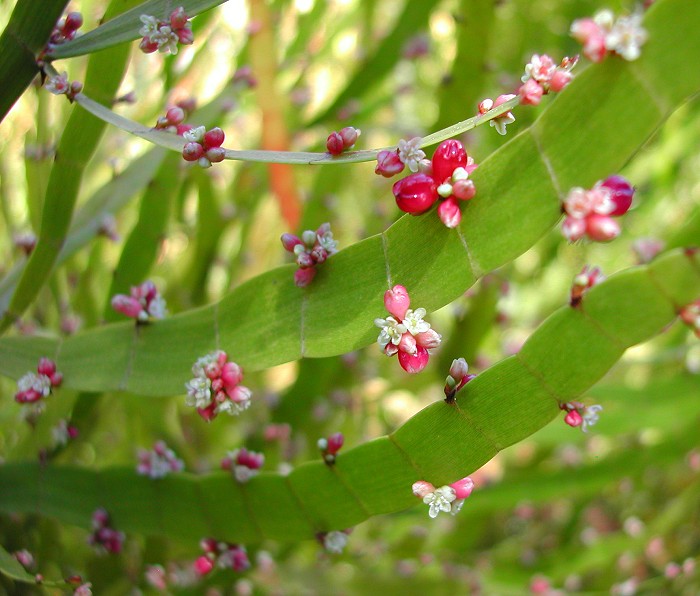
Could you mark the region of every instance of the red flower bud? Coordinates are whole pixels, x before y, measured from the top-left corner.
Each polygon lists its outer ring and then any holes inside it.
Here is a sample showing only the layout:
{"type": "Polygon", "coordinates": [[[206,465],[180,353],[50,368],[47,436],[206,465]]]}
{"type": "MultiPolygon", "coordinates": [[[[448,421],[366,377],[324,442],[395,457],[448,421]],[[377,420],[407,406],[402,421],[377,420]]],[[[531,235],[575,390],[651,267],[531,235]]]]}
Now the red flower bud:
{"type": "Polygon", "coordinates": [[[432,158],[432,176],[439,185],[452,176],[455,169],[459,167],[465,167],[467,164],[467,154],[461,142],[453,139],[449,139],[441,143],[436,150],[432,158]]]}
{"type": "Polygon", "coordinates": [[[196,142],[188,142],[183,148],[182,154],[184,159],[191,162],[196,161],[203,156],[204,152],[202,145],[196,142]]]}
{"type": "Polygon", "coordinates": [[[377,165],[375,168],[375,173],[382,176],[389,178],[403,171],[405,165],[400,159],[396,151],[383,150],[385,151],[380,151],[377,157],[377,165]]]}
{"type": "Polygon", "coordinates": [[[615,205],[615,209],[609,214],[612,216],[619,216],[625,214],[630,208],[633,198],[635,190],[624,177],[618,175],[614,175],[607,178],[602,182],[601,187],[606,188],[610,193],[611,199],[615,205]]]}
{"type": "Polygon", "coordinates": [[[225,139],[225,134],[221,128],[215,127],[205,133],[203,141],[205,146],[209,149],[209,148],[220,147],[225,139]]]}
{"type": "Polygon", "coordinates": [[[326,144],[327,151],[332,155],[340,155],[344,151],[345,147],[344,141],[342,136],[337,132],[333,132],[328,136],[326,144]]]}
{"type": "Polygon", "coordinates": [[[300,238],[292,233],[286,233],[281,236],[281,241],[285,249],[289,252],[294,252],[294,247],[297,245],[303,244],[300,238]]]}
{"type": "Polygon", "coordinates": [[[343,142],[344,149],[348,149],[352,147],[355,143],[361,132],[353,127],[349,126],[344,128],[340,130],[339,134],[343,142]]]}

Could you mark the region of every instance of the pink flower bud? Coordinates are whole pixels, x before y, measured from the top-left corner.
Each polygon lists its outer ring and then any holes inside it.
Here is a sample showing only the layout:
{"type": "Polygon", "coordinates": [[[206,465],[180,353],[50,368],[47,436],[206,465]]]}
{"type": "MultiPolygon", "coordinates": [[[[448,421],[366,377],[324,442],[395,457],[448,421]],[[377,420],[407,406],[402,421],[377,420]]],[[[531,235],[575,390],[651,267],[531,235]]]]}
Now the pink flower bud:
{"type": "Polygon", "coordinates": [[[469,497],[474,487],[474,483],[470,477],[466,477],[454,483],[449,485],[455,492],[457,499],[465,499],[469,497]]]}
{"type": "Polygon", "coordinates": [[[66,16],[63,28],[65,36],[67,36],[71,33],[73,33],[82,26],[83,22],[83,15],[79,12],[69,12],[66,16]]]}
{"type": "Polygon", "coordinates": [[[563,224],[562,229],[563,234],[570,242],[574,242],[582,238],[586,232],[586,220],[569,216],[567,216],[563,224]]]}
{"type": "Polygon", "coordinates": [[[139,45],[140,50],[145,53],[152,53],[158,50],[159,47],[157,42],[151,41],[149,37],[144,37],[139,45]]]}
{"type": "Polygon", "coordinates": [[[453,196],[451,196],[441,203],[438,208],[438,215],[445,226],[449,228],[454,228],[458,226],[461,221],[462,214],[459,205],[453,196]]]}
{"type": "Polygon", "coordinates": [[[576,410],[572,410],[567,413],[564,420],[566,424],[572,427],[577,427],[581,425],[583,421],[581,414],[576,410]]]}
{"type": "Polygon", "coordinates": [[[415,374],[421,372],[427,364],[429,360],[429,354],[427,350],[421,346],[417,346],[416,353],[414,354],[409,354],[400,350],[398,353],[398,359],[401,366],[405,371],[411,374],[415,374]]]}
{"type": "Polygon", "coordinates": [[[611,241],[619,235],[621,231],[619,224],[609,216],[601,215],[593,213],[586,218],[586,233],[593,241],[604,242],[611,241]]]}
{"type": "Polygon", "coordinates": [[[416,481],[412,486],[412,491],[415,496],[422,499],[428,494],[433,493],[435,489],[434,485],[426,481],[416,481]]]}
{"type": "Polygon", "coordinates": [[[384,295],[384,304],[387,311],[399,321],[403,320],[410,305],[410,298],[405,287],[397,284],[391,289],[386,291],[384,295]]]}
{"type": "Polygon", "coordinates": [[[450,376],[452,376],[455,381],[459,382],[468,372],[469,366],[464,358],[460,358],[458,359],[454,359],[449,371],[450,376]]]}
{"type": "Polygon", "coordinates": [[[300,268],[304,269],[312,267],[315,265],[315,262],[309,253],[305,252],[300,252],[297,256],[296,261],[300,268]]]}
{"type": "Polygon", "coordinates": [[[544,91],[541,85],[535,80],[531,78],[518,88],[518,94],[520,98],[520,103],[523,105],[539,105],[544,91]]]}
{"type": "Polygon", "coordinates": [[[205,154],[208,160],[213,163],[219,163],[225,159],[225,149],[221,147],[212,147],[214,148],[207,149],[205,154]]]}
{"type": "Polygon", "coordinates": [[[193,129],[193,125],[187,124],[180,124],[176,126],[176,134],[179,136],[183,136],[185,132],[186,132],[193,129]]]}
{"type": "Polygon", "coordinates": [[[328,437],[327,442],[327,450],[329,454],[335,455],[340,449],[343,445],[344,441],[344,437],[342,433],[334,433],[328,437]]]}
{"type": "Polygon", "coordinates": [[[551,91],[555,92],[559,92],[569,84],[573,77],[573,76],[569,71],[563,70],[556,70],[553,74],[549,82],[549,87],[551,91]]]}
{"type": "Polygon", "coordinates": [[[362,132],[358,129],[350,126],[344,128],[340,130],[339,134],[343,142],[344,149],[349,149],[356,143],[357,139],[362,132]]]}
{"type": "Polygon", "coordinates": [[[77,81],[73,81],[70,85],[69,97],[73,97],[81,92],[83,88],[83,84],[81,82],[77,81]]]}
{"type": "Polygon", "coordinates": [[[294,247],[303,244],[300,238],[292,233],[286,233],[281,236],[281,241],[286,251],[293,253],[294,251],[294,247]]]}
{"type": "Polygon", "coordinates": [[[61,385],[63,378],[63,374],[59,372],[55,372],[54,374],[48,375],[51,383],[52,387],[58,387],[61,385]]]}
{"type": "Polygon", "coordinates": [[[310,284],[316,274],[316,270],[313,266],[308,268],[300,269],[295,270],[294,277],[295,285],[299,287],[304,287],[310,284]]]}
{"type": "Polygon", "coordinates": [[[320,247],[316,247],[310,253],[312,258],[316,264],[320,264],[324,262],[328,257],[328,252],[324,248],[320,247]]]}
{"type": "Polygon", "coordinates": [[[332,155],[340,155],[344,151],[345,147],[344,141],[342,136],[337,132],[333,132],[327,137],[326,147],[328,152],[332,155]]]}
{"type": "Polygon", "coordinates": [[[137,319],[142,311],[142,304],[135,298],[121,294],[117,294],[112,298],[111,303],[112,308],[117,311],[120,312],[128,317],[137,319]]]}
{"type": "Polygon", "coordinates": [[[409,354],[415,354],[417,351],[417,342],[415,337],[411,333],[405,332],[401,337],[398,347],[400,351],[409,354]]]}
{"type": "Polygon", "coordinates": [[[437,186],[434,179],[430,176],[419,172],[410,175],[396,182],[393,186],[392,190],[398,206],[402,211],[413,214],[419,214],[429,210],[438,198],[437,190],[437,186]]]}
{"type": "Polygon", "coordinates": [[[375,168],[375,173],[384,177],[389,178],[403,171],[405,165],[401,160],[397,152],[395,151],[383,150],[385,151],[380,151],[377,157],[377,164],[375,168]]]}
{"type": "Polygon", "coordinates": [[[170,24],[173,30],[181,29],[187,24],[188,18],[182,5],[174,10],[170,15],[170,24]]]}
{"type": "Polygon", "coordinates": [[[225,134],[221,128],[215,127],[208,131],[204,135],[203,142],[205,147],[209,148],[220,147],[224,141],[225,137],[225,134]]]}
{"type": "Polygon", "coordinates": [[[465,180],[458,180],[452,184],[452,192],[453,196],[461,200],[468,200],[472,198],[476,195],[476,189],[475,185],[472,180],[467,179],[465,180]]]}
{"type": "Polygon", "coordinates": [[[194,565],[194,571],[200,578],[210,573],[214,567],[214,564],[208,556],[202,555],[195,560],[194,565]]]}
{"type": "Polygon", "coordinates": [[[635,190],[625,178],[619,175],[614,175],[607,178],[601,183],[601,187],[609,191],[611,199],[615,205],[615,209],[608,215],[615,216],[619,216],[625,214],[631,206],[635,190]]]}
{"type": "Polygon", "coordinates": [[[232,387],[238,385],[243,379],[243,372],[240,366],[233,362],[226,362],[221,369],[221,379],[226,387],[232,387]]]}
{"type": "Polygon", "coordinates": [[[217,415],[216,411],[217,403],[213,400],[212,403],[205,408],[197,408],[198,413],[206,422],[210,422],[215,419],[217,415]]]}
{"type": "Polygon", "coordinates": [[[587,18],[575,20],[570,29],[572,37],[584,45],[583,54],[593,62],[600,62],[605,58],[607,51],[605,43],[605,33],[597,23],[593,19],[587,18]]]}
{"type": "Polygon", "coordinates": [[[187,142],[183,148],[182,155],[185,160],[191,162],[197,161],[203,156],[204,152],[202,145],[196,142],[187,142]]]}
{"type": "Polygon", "coordinates": [[[51,377],[56,371],[56,366],[54,362],[46,357],[42,357],[39,361],[37,369],[37,373],[51,377]]]}
{"type": "Polygon", "coordinates": [[[165,117],[167,122],[172,125],[176,125],[182,123],[185,118],[185,113],[183,109],[179,107],[173,107],[168,110],[165,117]]]}
{"type": "Polygon", "coordinates": [[[416,335],[415,338],[417,344],[427,349],[433,349],[438,347],[441,343],[441,335],[431,328],[428,331],[422,332],[416,335]]]}
{"type": "Polygon", "coordinates": [[[437,148],[432,158],[432,176],[437,183],[441,184],[451,177],[455,169],[459,167],[466,167],[468,156],[461,142],[453,139],[449,139],[441,143],[437,148]]]}

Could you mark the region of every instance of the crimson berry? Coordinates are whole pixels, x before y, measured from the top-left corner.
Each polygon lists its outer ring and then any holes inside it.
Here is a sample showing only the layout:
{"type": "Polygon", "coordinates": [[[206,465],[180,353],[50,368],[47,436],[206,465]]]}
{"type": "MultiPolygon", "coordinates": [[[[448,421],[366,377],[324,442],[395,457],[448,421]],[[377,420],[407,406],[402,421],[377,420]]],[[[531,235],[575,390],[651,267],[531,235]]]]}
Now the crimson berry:
{"type": "Polygon", "coordinates": [[[432,175],[439,185],[451,177],[455,169],[459,167],[466,167],[468,156],[461,142],[453,139],[448,139],[440,144],[436,150],[432,158],[432,175]]]}
{"type": "Polygon", "coordinates": [[[393,186],[393,192],[398,206],[402,211],[413,214],[419,214],[429,210],[438,198],[436,181],[431,176],[418,172],[410,175],[396,182],[393,186]]]}

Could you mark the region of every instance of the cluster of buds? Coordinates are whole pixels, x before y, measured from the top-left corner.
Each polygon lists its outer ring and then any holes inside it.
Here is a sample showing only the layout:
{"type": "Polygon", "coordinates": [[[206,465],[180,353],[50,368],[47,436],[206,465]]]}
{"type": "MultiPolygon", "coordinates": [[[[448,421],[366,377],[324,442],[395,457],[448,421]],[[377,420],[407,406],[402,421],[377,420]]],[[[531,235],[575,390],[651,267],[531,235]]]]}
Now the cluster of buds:
{"type": "Polygon", "coordinates": [[[336,455],[342,447],[344,442],[344,437],[342,433],[338,432],[333,434],[326,438],[322,438],[317,441],[317,445],[322,455],[324,461],[327,465],[331,465],[335,463],[336,455]]]}
{"type": "Polygon", "coordinates": [[[81,92],[83,88],[83,84],[78,81],[69,82],[68,79],[67,72],[64,71],[63,73],[48,77],[44,85],[44,88],[51,93],[55,95],[66,95],[71,103],[75,98],[75,96],[81,92]]]}
{"type": "Polygon", "coordinates": [[[53,427],[51,431],[53,442],[55,447],[61,447],[67,445],[68,442],[78,437],[79,433],[78,428],[68,423],[68,421],[64,419],[60,419],[55,427],[53,427]]]}
{"type": "Polygon", "coordinates": [[[93,533],[88,537],[88,544],[92,546],[99,552],[104,553],[117,554],[121,552],[125,538],[124,534],[114,529],[111,525],[110,517],[107,511],[103,508],[99,508],[93,513],[92,520],[93,533]]]}
{"type": "Polygon", "coordinates": [[[151,450],[139,449],[138,454],[138,462],[136,470],[139,475],[144,475],[154,479],[164,477],[173,472],[181,472],[184,468],[184,462],[178,458],[172,449],[170,449],[164,441],[161,440],[156,442],[151,450]]]}
{"type": "Polygon", "coordinates": [[[70,12],[56,24],[49,39],[49,47],[62,44],[75,38],[79,29],[83,23],[83,15],[79,12],[70,12]]]}
{"type": "Polygon", "coordinates": [[[299,287],[305,287],[312,281],[316,274],[315,266],[324,262],[329,257],[337,252],[337,243],[334,239],[329,223],[323,223],[316,231],[308,230],[303,232],[301,238],[291,233],[286,233],[281,236],[281,242],[286,251],[293,253],[296,257],[296,262],[299,267],[294,276],[295,284],[299,287]]]}
{"type": "Polygon", "coordinates": [[[461,510],[465,499],[469,497],[474,487],[474,483],[470,477],[466,477],[450,485],[446,485],[436,488],[430,482],[424,481],[417,481],[412,486],[413,494],[429,506],[429,517],[436,518],[441,511],[455,515],[461,510]]]}
{"type": "Polygon", "coordinates": [[[430,163],[420,162],[420,170],[396,182],[392,189],[398,206],[402,211],[415,215],[422,214],[431,208],[438,199],[443,199],[438,208],[438,214],[442,222],[449,228],[455,228],[461,221],[460,201],[467,201],[476,195],[476,188],[469,176],[477,167],[472,158],[468,156],[461,142],[457,140],[446,140],[441,143],[436,150],[430,163]]]}
{"type": "Polygon", "coordinates": [[[316,538],[327,552],[334,554],[341,554],[346,546],[353,528],[351,528],[340,531],[321,532],[316,534],[316,538]]]}
{"type": "Polygon", "coordinates": [[[265,457],[263,453],[249,451],[245,448],[241,448],[227,453],[226,457],[222,459],[220,465],[221,469],[230,471],[238,482],[244,483],[254,476],[258,474],[264,463],[265,457]]]}
{"type": "Polygon", "coordinates": [[[647,41],[648,35],[646,31],[642,26],[642,15],[638,11],[628,16],[623,16],[616,19],[612,11],[605,9],[595,14],[593,18],[586,18],[575,20],[571,26],[570,33],[577,41],[583,44],[583,54],[593,62],[602,62],[608,54],[614,53],[629,61],[636,60],[641,54],[641,46],[647,41]]]}
{"type": "Polygon", "coordinates": [[[695,335],[700,339],[700,298],[682,308],[680,314],[681,320],[692,329],[695,335]]]}
{"type": "Polygon", "coordinates": [[[229,362],[226,353],[219,350],[198,359],[192,367],[194,378],[186,383],[187,394],[186,401],[187,406],[194,406],[201,417],[208,422],[212,421],[219,413],[225,412],[231,415],[238,415],[249,407],[251,399],[251,392],[247,387],[240,385],[243,378],[243,370],[234,362],[229,362]]]}
{"type": "Polygon", "coordinates": [[[141,15],[140,19],[143,25],[139,32],[143,38],[138,47],[145,53],[152,53],[156,51],[163,53],[170,53],[174,55],[178,53],[178,44],[189,45],[193,43],[194,39],[190,23],[184,9],[181,5],[171,13],[167,21],[160,21],[155,16],[141,15]]]}
{"type": "Polygon", "coordinates": [[[634,194],[634,189],[624,177],[618,175],[614,175],[596,183],[592,189],[586,190],[580,187],[572,188],[563,204],[563,209],[567,216],[563,223],[562,230],[563,234],[571,243],[587,236],[592,240],[600,242],[610,241],[617,237],[621,230],[619,224],[612,218],[624,215],[630,208],[634,194]]]}
{"type": "Polygon", "coordinates": [[[560,403],[560,409],[566,412],[564,420],[566,424],[572,427],[581,427],[583,432],[587,432],[588,428],[596,424],[599,419],[599,412],[603,410],[602,405],[593,405],[589,406],[577,401],[560,403]]]}
{"type": "Polygon", "coordinates": [[[579,274],[574,278],[571,289],[570,296],[570,306],[577,307],[582,300],[584,293],[589,289],[605,280],[606,276],[602,272],[599,267],[590,268],[586,264],[579,274]]]}
{"type": "Polygon", "coordinates": [[[39,361],[37,368],[37,373],[29,372],[25,374],[18,380],[17,385],[18,391],[14,394],[15,401],[21,404],[30,404],[38,402],[52,393],[52,389],[61,385],[63,378],[62,373],[57,372],[55,362],[43,356],[39,361]]]}
{"type": "Polygon", "coordinates": [[[183,136],[187,143],[183,146],[182,155],[184,160],[190,162],[197,162],[200,167],[205,168],[211,167],[212,163],[217,163],[223,161],[225,157],[225,149],[221,146],[225,138],[225,134],[221,128],[217,127],[207,131],[203,125],[195,128],[191,128],[183,132],[183,136]]]}
{"type": "Polygon", "coordinates": [[[134,319],[138,322],[142,323],[157,319],[163,319],[167,314],[166,303],[158,291],[155,284],[149,280],[137,286],[132,286],[130,290],[130,295],[120,294],[115,295],[111,301],[111,305],[114,310],[134,319]]]}
{"type": "Polygon", "coordinates": [[[339,133],[335,131],[330,134],[327,139],[326,144],[327,151],[332,155],[336,156],[353,147],[361,133],[360,129],[359,129],[350,126],[342,128],[339,133]]]}
{"type": "MultiPolygon", "coordinates": [[[[489,98],[487,98],[481,101],[478,106],[478,113],[482,115],[493,109],[498,107],[516,97],[514,94],[505,94],[497,97],[495,101],[489,98]]],[[[515,117],[510,110],[488,121],[490,126],[495,128],[499,135],[506,135],[506,126],[514,122],[515,117]]]]}
{"type": "Polygon", "coordinates": [[[193,129],[193,125],[183,124],[186,117],[186,112],[182,107],[178,106],[173,107],[169,108],[164,116],[159,117],[154,128],[182,136],[188,131],[193,129]]]}
{"type": "Polygon", "coordinates": [[[380,151],[377,156],[377,165],[375,168],[375,173],[384,177],[389,178],[404,171],[404,167],[408,167],[410,171],[415,173],[420,170],[429,169],[431,165],[424,152],[420,147],[422,140],[420,137],[415,137],[409,140],[399,139],[397,150],[386,150],[380,151]]]}
{"type": "Polygon", "coordinates": [[[377,318],[374,322],[381,330],[377,340],[383,352],[388,356],[398,355],[399,364],[407,373],[417,373],[423,370],[429,361],[429,349],[437,348],[441,342],[441,336],[431,328],[430,324],[423,320],[427,310],[421,308],[410,310],[410,298],[405,287],[400,285],[396,285],[391,289],[386,291],[384,295],[384,303],[387,311],[392,315],[385,319],[377,318]]]}
{"type": "Polygon", "coordinates": [[[74,575],[69,577],[65,580],[68,585],[74,588],[73,596],[92,596],[92,582],[84,582],[81,576],[78,575],[74,575]]]}
{"type": "Polygon", "coordinates": [[[556,65],[553,59],[546,54],[540,55],[534,54],[525,68],[525,74],[521,77],[522,85],[517,89],[521,105],[538,105],[542,97],[550,92],[557,93],[564,89],[573,78],[571,71],[578,61],[578,56],[563,58],[560,64],[556,65]]]}
{"type": "Polygon", "coordinates": [[[200,545],[205,553],[194,561],[194,571],[200,578],[210,573],[216,566],[222,569],[231,569],[237,572],[245,571],[250,567],[250,563],[245,546],[223,542],[219,542],[211,538],[206,538],[201,540],[200,545]]]}
{"type": "Polygon", "coordinates": [[[454,403],[456,394],[459,390],[477,375],[472,374],[468,374],[468,364],[463,357],[458,359],[454,359],[450,368],[449,373],[445,380],[444,392],[445,394],[445,401],[448,403],[454,403]]]}

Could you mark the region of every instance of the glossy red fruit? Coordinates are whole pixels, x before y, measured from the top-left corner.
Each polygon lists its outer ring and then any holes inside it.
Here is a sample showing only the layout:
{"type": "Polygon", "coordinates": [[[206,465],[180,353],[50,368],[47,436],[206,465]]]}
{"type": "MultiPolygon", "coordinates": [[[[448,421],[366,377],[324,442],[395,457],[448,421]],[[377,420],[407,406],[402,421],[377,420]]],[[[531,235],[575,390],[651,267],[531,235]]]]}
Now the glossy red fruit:
{"type": "Polygon", "coordinates": [[[441,143],[436,150],[432,158],[432,176],[438,184],[442,184],[446,180],[450,178],[457,167],[466,167],[468,156],[461,142],[453,139],[449,139],[441,143]]]}
{"type": "Polygon", "coordinates": [[[429,210],[438,198],[436,181],[430,176],[419,172],[410,175],[396,182],[393,186],[393,192],[398,206],[402,211],[413,214],[419,214],[429,210]]]}
{"type": "Polygon", "coordinates": [[[612,201],[615,205],[615,209],[609,214],[612,216],[619,216],[625,214],[630,208],[633,198],[635,190],[625,178],[619,175],[614,175],[607,178],[602,182],[601,187],[606,188],[610,193],[612,201]]]}

